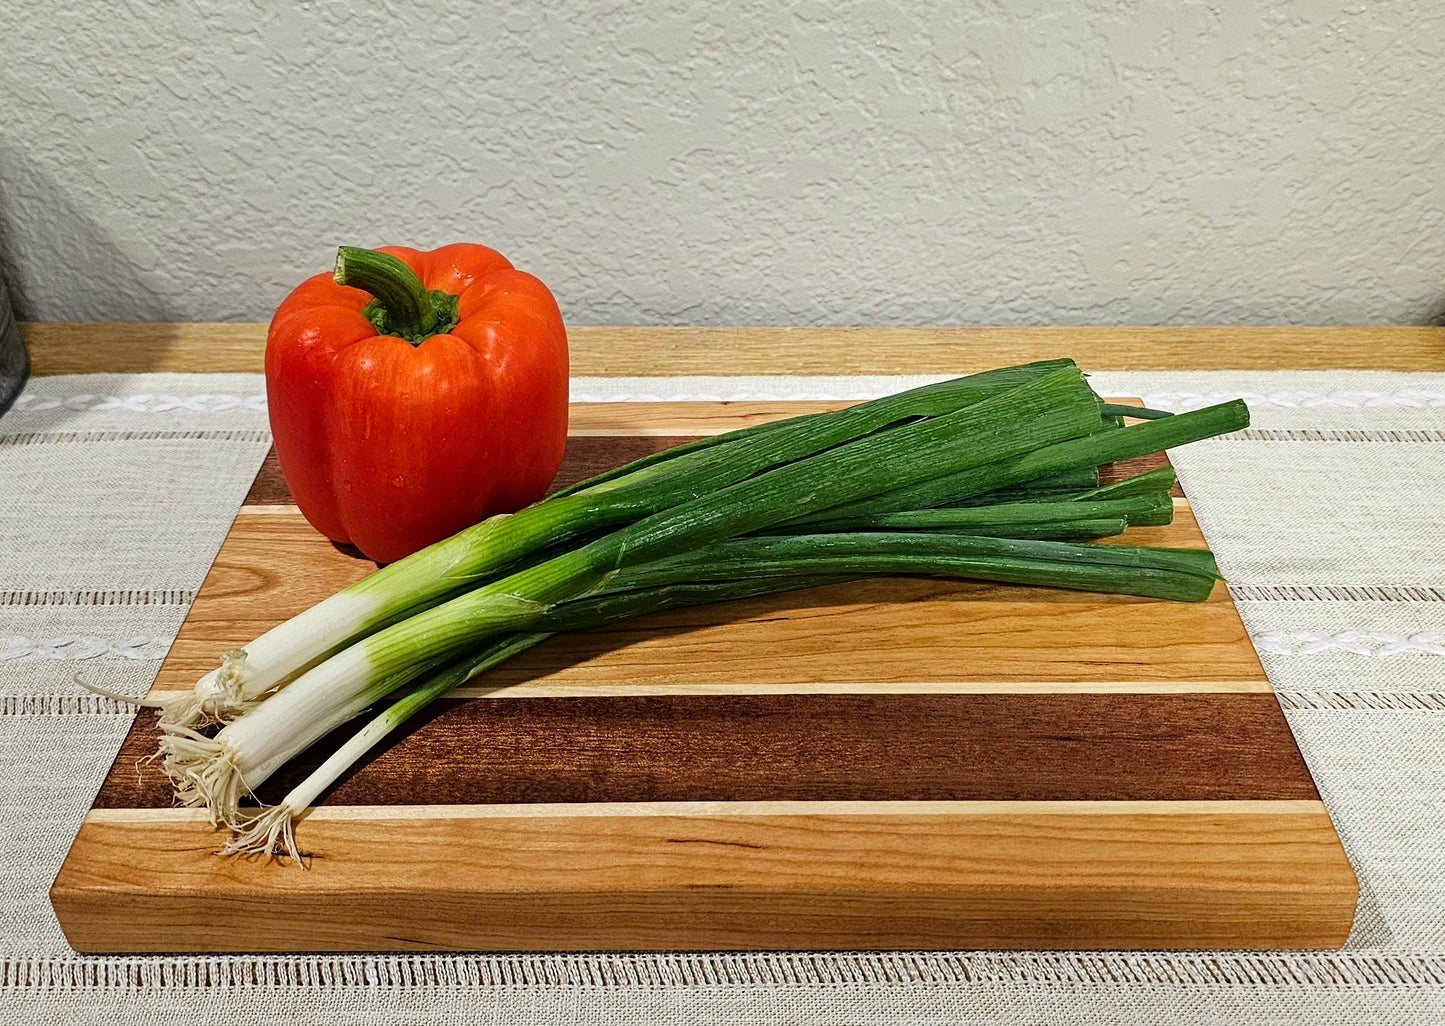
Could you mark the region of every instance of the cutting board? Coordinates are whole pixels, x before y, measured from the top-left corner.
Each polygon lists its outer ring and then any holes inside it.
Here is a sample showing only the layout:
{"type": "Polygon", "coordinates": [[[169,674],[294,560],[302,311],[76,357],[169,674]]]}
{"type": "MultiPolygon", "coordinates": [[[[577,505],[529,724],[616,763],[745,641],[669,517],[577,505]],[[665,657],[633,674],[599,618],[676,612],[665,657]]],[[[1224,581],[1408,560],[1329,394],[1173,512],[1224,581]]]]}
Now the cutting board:
{"type": "MultiPolygon", "coordinates": [[[[223,839],[196,811],[172,808],[170,788],[154,763],[155,714],[139,714],[50,892],[64,934],[78,951],[1047,948],[1334,947],[1344,942],[1356,906],[1356,880],[1225,586],[1200,605],[958,581],[897,578],[667,613],[547,642],[460,691],[335,785],[296,831],[308,865],[215,856],[223,839]]],[[[244,503],[155,682],[153,697],[188,689],[220,656],[370,571],[373,565],[318,536],[298,513],[271,457],[244,503]]],[[[559,486],[699,435],[845,404],[795,403],[577,404],[559,486]]],[[[1183,546],[1204,544],[1187,499],[1179,494],[1174,525],[1129,531],[1128,542],[1183,546]]],[[[274,802],[343,738],[334,737],[266,784],[258,797],[274,802]]],[[[1103,469],[1106,481],[1162,464],[1163,457],[1103,469]]]]}

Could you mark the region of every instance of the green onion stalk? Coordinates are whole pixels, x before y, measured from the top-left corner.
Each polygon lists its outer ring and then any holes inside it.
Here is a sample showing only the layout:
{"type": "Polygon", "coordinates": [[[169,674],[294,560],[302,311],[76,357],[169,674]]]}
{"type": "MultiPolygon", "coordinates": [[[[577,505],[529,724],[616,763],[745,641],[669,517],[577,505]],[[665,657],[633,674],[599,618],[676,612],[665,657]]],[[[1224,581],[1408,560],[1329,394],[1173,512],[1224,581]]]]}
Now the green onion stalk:
{"type": "Polygon", "coordinates": [[[652,455],[585,481],[515,514],[493,517],[382,569],[222,657],[220,666],[204,675],[189,694],[168,703],[161,713],[161,728],[192,728],[208,722],[226,722],[255,705],[262,697],[377,629],[512,572],[539,551],[643,519],[699,495],[727,487],[771,468],[808,457],[902,423],[949,415],[1051,374],[1079,374],[1071,360],[1053,360],[996,370],[933,384],[840,410],[740,429],[652,455]]]}

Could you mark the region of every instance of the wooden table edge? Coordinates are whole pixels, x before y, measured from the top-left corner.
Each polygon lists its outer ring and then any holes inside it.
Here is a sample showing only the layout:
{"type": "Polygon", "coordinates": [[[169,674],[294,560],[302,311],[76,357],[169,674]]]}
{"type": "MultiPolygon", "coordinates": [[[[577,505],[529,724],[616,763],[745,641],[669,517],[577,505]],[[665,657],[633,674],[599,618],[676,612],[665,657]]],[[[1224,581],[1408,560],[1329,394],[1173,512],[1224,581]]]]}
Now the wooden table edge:
{"type": "MultiPolygon", "coordinates": [[[[1006,327],[679,327],[574,325],[568,328],[573,376],[945,374],[966,373],[1037,359],[1068,356],[1091,370],[1278,370],[1353,369],[1404,371],[1445,371],[1445,326],[1074,326],[1006,327]]],[[[23,322],[20,328],[30,350],[34,376],[104,372],[262,372],[266,325],[255,323],[127,323],[23,322]]]]}

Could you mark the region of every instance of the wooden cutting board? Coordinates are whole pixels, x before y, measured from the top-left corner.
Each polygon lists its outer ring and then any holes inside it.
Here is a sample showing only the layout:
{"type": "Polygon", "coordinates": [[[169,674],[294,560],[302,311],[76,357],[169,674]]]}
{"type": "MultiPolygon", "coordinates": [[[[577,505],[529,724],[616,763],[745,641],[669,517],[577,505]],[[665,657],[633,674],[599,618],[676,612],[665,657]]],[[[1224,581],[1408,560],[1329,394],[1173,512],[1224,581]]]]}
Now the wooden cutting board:
{"type": "MultiPolygon", "coordinates": [[[[885,579],[666,614],[548,641],[438,705],[428,719],[341,780],[296,830],[310,867],[215,856],[223,839],[196,812],[171,807],[170,789],[155,764],[155,714],[138,716],[50,892],[67,939],[78,951],[1041,948],[1333,947],[1343,943],[1355,912],[1356,880],[1225,586],[1200,605],[956,581],[885,579]]],[[[368,572],[372,565],[320,538],[296,511],[272,458],[267,460],[154,684],[153,696],[188,689],[219,657],[368,572]]],[[[576,404],[561,485],[692,437],[842,404],[796,403],[576,404]]],[[[1198,547],[1204,541],[1182,494],[1173,526],[1129,531],[1131,542],[1198,547]]],[[[326,742],[261,788],[260,799],[274,802],[329,751],[326,742]]],[[[1163,458],[1104,470],[1107,481],[1160,464],[1163,458]]]]}

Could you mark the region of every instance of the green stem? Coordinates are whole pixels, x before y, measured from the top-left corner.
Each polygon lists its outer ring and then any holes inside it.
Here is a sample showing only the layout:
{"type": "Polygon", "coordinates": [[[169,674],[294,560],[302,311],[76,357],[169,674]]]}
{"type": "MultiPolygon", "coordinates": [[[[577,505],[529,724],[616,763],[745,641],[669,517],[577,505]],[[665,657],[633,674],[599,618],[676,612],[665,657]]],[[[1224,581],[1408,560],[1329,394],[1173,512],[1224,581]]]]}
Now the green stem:
{"type": "Polygon", "coordinates": [[[338,248],[334,279],[338,284],[361,289],[373,295],[385,313],[387,327],[390,332],[407,339],[425,336],[433,332],[437,325],[438,315],[427,289],[413,270],[397,257],[369,249],[343,246],[338,248]]]}
{"type": "Polygon", "coordinates": [[[1144,407],[1137,407],[1129,405],[1105,403],[1101,405],[1101,414],[1105,416],[1116,416],[1147,420],[1162,419],[1173,416],[1172,412],[1155,410],[1144,407]]]}

